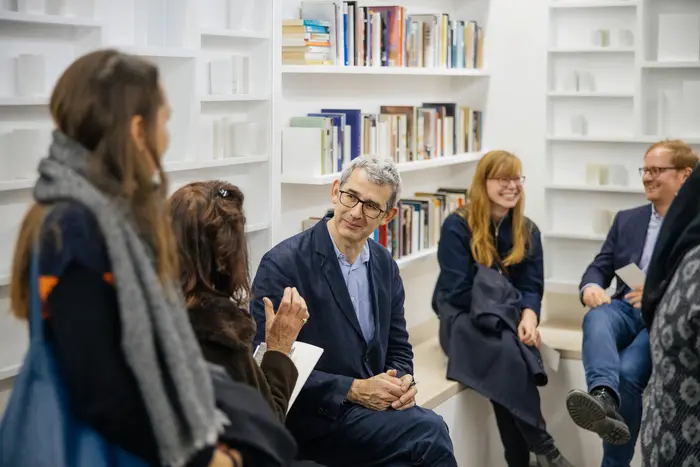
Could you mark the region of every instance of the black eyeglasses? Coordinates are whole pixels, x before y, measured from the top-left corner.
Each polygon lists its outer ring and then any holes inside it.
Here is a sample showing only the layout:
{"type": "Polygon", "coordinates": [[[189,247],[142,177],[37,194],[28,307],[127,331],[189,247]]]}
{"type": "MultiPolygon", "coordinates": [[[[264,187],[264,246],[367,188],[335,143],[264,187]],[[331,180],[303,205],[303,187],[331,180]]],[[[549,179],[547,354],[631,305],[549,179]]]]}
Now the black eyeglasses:
{"type": "Polygon", "coordinates": [[[663,173],[670,170],[679,170],[675,167],[642,167],[638,169],[641,177],[648,173],[652,178],[657,178],[663,173]]]}
{"type": "Polygon", "coordinates": [[[385,212],[375,203],[371,201],[364,201],[360,199],[355,195],[346,191],[340,190],[340,203],[349,208],[354,208],[358,203],[362,203],[362,211],[365,216],[372,219],[376,219],[385,212]]]}
{"type": "Polygon", "coordinates": [[[502,178],[492,178],[493,180],[497,180],[502,188],[507,188],[510,184],[512,182],[514,183],[516,187],[518,187],[524,185],[526,178],[525,176],[518,176],[520,177],[502,178]]]}

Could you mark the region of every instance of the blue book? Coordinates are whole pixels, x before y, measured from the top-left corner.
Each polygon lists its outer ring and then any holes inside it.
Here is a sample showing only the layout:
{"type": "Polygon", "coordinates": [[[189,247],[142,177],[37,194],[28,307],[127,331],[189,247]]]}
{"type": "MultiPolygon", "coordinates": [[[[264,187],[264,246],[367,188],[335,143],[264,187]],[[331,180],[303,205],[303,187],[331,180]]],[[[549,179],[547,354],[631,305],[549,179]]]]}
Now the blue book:
{"type": "Polygon", "coordinates": [[[350,160],[353,160],[361,155],[361,123],[362,119],[361,114],[362,110],[352,109],[322,109],[323,113],[344,114],[345,116],[345,124],[351,127],[351,135],[350,160]]]}

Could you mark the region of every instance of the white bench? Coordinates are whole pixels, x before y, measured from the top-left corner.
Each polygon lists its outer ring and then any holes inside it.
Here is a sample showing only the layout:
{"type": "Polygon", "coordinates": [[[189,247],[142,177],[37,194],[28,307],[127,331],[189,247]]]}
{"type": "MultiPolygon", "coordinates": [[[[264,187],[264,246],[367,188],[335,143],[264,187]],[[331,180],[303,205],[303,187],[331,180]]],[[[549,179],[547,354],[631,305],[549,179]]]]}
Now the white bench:
{"type": "MultiPolygon", "coordinates": [[[[414,349],[414,371],[419,390],[416,400],[420,406],[434,410],[444,418],[449,428],[455,449],[455,453],[460,467],[504,467],[503,450],[492,409],[488,400],[458,383],[446,379],[446,358],[439,344],[437,335],[438,321],[432,319],[425,324],[409,329],[410,339],[414,349]]],[[[544,312],[540,328],[543,340],[549,346],[560,353],[561,359],[558,371],[548,370],[549,384],[540,389],[543,414],[548,425],[548,431],[553,435],[558,446],[576,467],[599,467],[602,459],[602,443],[598,436],[577,427],[571,420],[566,410],[565,403],[566,394],[573,388],[585,389],[585,378],[581,361],[582,332],[580,327],[585,311],[575,297],[567,297],[570,307],[567,312],[556,312],[551,307],[544,312]]],[[[631,465],[635,467],[641,465],[639,451],[631,465]]]]}

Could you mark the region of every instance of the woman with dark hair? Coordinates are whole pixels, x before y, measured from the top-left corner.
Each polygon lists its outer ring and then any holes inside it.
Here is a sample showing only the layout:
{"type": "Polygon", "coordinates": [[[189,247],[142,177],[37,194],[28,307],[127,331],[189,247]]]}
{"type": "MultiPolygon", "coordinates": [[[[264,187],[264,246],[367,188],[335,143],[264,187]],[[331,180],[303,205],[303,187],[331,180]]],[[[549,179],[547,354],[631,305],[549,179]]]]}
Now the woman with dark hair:
{"type": "Polygon", "coordinates": [[[652,372],[645,396],[641,431],[643,465],[650,467],[700,466],[700,172],[700,168],[696,167],[679,191],[665,217],[651,260],[642,298],[642,312],[649,331],[652,360],[652,372]]]}
{"type": "Polygon", "coordinates": [[[547,378],[539,355],[540,335],[537,328],[544,284],[543,255],[539,229],[524,214],[525,197],[521,161],[509,152],[497,150],[485,154],[476,167],[466,205],[447,217],[443,223],[437,254],[440,271],[434,291],[432,305],[440,320],[440,341],[449,357],[448,377],[476,390],[491,400],[509,467],[526,467],[530,465],[530,452],[534,452],[541,467],[572,467],[557,448],[541,414],[538,386],[546,384],[547,378]]]}
{"type": "Polygon", "coordinates": [[[58,80],[50,100],[50,111],[56,127],[48,156],[41,161],[34,193],[35,202],[23,220],[14,253],[11,289],[11,309],[18,318],[27,319],[34,285],[30,283],[32,258],[38,257],[39,293],[43,308],[45,340],[49,342],[74,415],[111,443],[155,466],[241,466],[241,453],[215,444],[228,420],[216,409],[211,377],[191,329],[177,283],[178,257],[166,207],[167,181],[160,162],[170,142],[166,126],[171,112],[155,66],[141,59],[112,50],[102,50],[85,55],[71,64],[58,80]]]}
{"type": "Polygon", "coordinates": [[[250,295],[250,281],[243,206],[244,196],[237,187],[222,181],[192,182],[177,190],[170,198],[170,212],[180,260],[180,279],[191,323],[206,359],[211,362],[223,366],[234,380],[244,382],[258,389],[280,419],[284,423],[290,398],[298,376],[297,369],[289,357],[292,345],[309,316],[305,302],[295,289],[285,289],[283,302],[301,303],[297,313],[279,312],[275,315],[270,301],[265,298],[266,314],[266,350],[258,365],[252,354],[252,344],[256,329],[254,321],[248,310],[250,295]]]}

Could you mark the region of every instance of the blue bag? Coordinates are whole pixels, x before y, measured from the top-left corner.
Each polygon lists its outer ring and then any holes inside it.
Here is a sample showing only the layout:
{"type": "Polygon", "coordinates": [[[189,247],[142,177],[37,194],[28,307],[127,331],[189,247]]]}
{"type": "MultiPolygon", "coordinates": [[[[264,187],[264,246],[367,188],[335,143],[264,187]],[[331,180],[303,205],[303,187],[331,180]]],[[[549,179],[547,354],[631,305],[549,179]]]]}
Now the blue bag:
{"type": "Polygon", "coordinates": [[[15,381],[11,396],[0,425],[0,467],[147,467],[147,463],[141,459],[108,442],[98,433],[75,418],[71,409],[64,384],[58,370],[50,344],[44,340],[42,306],[38,291],[38,253],[36,248],[32,257],[30,275],[30,344],[20,372],[15,381]]]}

